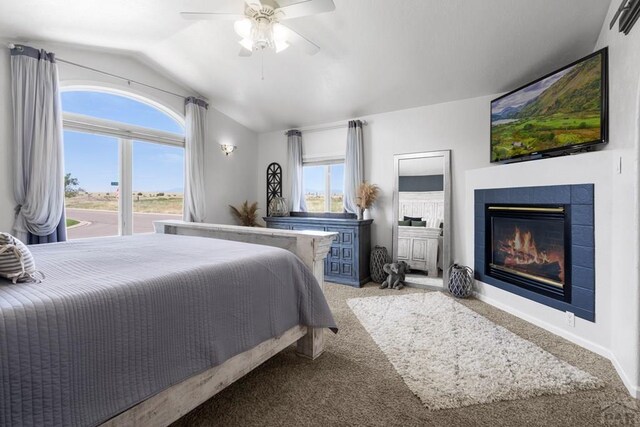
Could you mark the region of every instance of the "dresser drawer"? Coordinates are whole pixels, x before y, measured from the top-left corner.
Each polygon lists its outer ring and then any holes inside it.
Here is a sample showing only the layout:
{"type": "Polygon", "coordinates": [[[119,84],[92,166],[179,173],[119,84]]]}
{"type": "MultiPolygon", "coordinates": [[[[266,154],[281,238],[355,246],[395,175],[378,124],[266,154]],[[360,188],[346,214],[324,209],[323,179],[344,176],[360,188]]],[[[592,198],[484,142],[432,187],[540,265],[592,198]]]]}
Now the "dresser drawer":
{"type": "Polygon", "coordinates": [[[351,229],[342,228],[334,227],[326,227],[324,231],[331,232],[337,232],[338,236],[334,240],[334,245],[338,245],[349,246],[353,247],[354,241],[354,231],[351,229]]]}

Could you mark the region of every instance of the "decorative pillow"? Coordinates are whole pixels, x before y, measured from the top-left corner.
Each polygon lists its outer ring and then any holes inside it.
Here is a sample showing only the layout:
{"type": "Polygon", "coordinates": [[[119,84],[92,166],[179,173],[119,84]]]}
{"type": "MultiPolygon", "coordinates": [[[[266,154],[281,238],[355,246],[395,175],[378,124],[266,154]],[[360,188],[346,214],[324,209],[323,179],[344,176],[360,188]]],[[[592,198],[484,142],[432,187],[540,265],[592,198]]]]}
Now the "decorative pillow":
{"type": "Polygon", "coordinates": [[[411,226],[411,221],[409,220],[399,220],[398,223],[399,226],[411,226]]]}
{"type": "Polygon", "coordinates": [[[423,219],[420,217],[416,217],[404,216],[403,220],[404,219],[406,221],[420,221],[423,219]]]}
{"type": "Polygon", "coordinates": [[[424,221],[416,221],[412,220],[411,222],[411,226],[416,227],[424,227],[426,226],[426,222],[424,221]]]}
{"type": "Polygon", "coordinates": [[[0,276],[10,280],[14,283],[21,281],[40,281],[36,278],[37,272],[35,266],[35,262],[31,253],[27,247],[18,239],[7,233],[0,232],[0,276]]]}

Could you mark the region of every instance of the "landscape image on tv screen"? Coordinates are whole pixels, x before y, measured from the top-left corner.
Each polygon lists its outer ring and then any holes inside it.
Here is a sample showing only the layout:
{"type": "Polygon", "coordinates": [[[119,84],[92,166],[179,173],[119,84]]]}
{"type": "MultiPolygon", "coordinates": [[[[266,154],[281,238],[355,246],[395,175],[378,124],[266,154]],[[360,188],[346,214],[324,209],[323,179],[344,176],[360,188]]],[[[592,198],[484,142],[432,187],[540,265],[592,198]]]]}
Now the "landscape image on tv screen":
{"type": "Polygon", "coordinates": [[[514,92],[492,101],[491,108],[491,162],[502,161],[551,150],[557,150],[584,143],[599,142],[603,139],[602,124],[603,92],[602,88],[603,70],[602,64],[604,55],[599,53],[514,92]]]}

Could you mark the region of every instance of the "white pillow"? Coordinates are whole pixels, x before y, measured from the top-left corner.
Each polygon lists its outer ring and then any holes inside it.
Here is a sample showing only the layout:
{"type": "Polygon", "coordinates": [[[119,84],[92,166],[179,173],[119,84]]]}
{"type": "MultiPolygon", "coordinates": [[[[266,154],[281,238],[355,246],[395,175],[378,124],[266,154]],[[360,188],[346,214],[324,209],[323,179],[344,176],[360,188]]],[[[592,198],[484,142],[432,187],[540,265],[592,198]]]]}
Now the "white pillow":
{"type": "Polygon", "coordinates": [[[18,239],[7,233],[0,232],[0,276],[10,280],[14,283],[21,281],[40,281],[36,277],[37,272],[35,266],[35,262],[31,253],[27,247],[18,239]]]}
{"type": "Polygon", "coordinates": [[[426,222],[425,228],[440,228],[441,222],[442,224],[442,219],[437,219],[424,217],[424,218],[421,219],[426,222]]]}

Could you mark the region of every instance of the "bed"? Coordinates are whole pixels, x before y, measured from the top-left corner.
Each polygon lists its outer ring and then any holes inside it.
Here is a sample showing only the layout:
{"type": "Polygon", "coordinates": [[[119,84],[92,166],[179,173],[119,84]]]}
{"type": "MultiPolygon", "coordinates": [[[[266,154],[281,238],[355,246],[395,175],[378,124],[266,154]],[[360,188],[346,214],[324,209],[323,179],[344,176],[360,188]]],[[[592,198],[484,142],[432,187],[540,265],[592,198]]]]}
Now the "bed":
{"type": "Polygon", "coordinates": [[[419,219],[425,222],[425,226],[399,225],[397,237],[397,259],[408,263],[412,270],[418,270],[427,272],[429,277],[438,277],[439,272],[442,268],[442,223],[444,216],[444,191],[429,191],[427,192],[399,192],[399,219],[414,218],[419,219]]]}
{"type": "MultiPolygon", "coordinates": [[[[292,250],[220,239],[166,234],[162,233],[124,237],[90,239],[31,247],[38,267],[47,277],[41,284],[1,284],[0,289],[0,425],[167,425],[283,348],[297,341],[299,351],[315,358],[321,351],[322,340],[318,338],[324,328],[337,329],[313,270],[292,250]]],[[[298,245],[316,245],[310,253],[320,259],[328,237],[274,236],[261,237],[269,241],[294,241],[298,245]]],[[[244,230],[245,236],[252,236],[253,232],[244,230]]]]}

